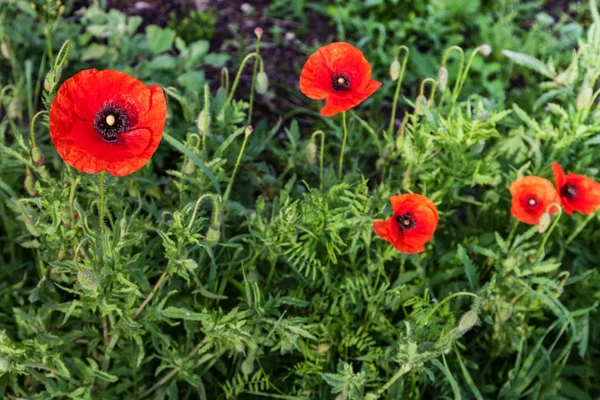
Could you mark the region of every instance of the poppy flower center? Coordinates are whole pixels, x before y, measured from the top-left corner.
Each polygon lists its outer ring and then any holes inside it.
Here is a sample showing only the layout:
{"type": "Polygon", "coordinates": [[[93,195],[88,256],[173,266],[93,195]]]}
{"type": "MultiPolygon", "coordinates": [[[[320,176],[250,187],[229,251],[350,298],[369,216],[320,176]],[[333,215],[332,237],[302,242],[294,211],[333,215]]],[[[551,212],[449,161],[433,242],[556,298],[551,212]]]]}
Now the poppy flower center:
{"type": "Polygon", "coordinates": [[[536,208],[536,207],[538,204],[538,199],[534,196],[529,196],[526,200],[527,207],[531,209],[536,208]]]}
{"type": "Polygon", "coordinates": [[[332,80],[332,84],[334,92],[335,91],[344,90],[348,90],[350,85],[350,79],[348,75],[344,73],[338,73],[333,75],[332,80]]]}
{"type": "Polygon", "coordinates": [[[112,103],[101,108],[101,110],[96,114],[93,126],[96,131],[100,134],[105,141],[110,142],[116,141],[118,135],[129,130],[130,126],[130,119],[128,113],[122,108],[112,103]]]}
{"type": "Polygon", "coordinates": [[[575,198],[578,194],[578,190],[576,186],[570,183],[567,183],[562,187],[560,192],[562,196],[571,199],[575,198]]]}
{"type": "Polygon", "coordinates": [[[396,216],[396,221],[398,224],[400,231],[404,231],[413,229],[416,226],[416,222],[413,217],[410,213],[404,213],[406,214],[396,216]]]}

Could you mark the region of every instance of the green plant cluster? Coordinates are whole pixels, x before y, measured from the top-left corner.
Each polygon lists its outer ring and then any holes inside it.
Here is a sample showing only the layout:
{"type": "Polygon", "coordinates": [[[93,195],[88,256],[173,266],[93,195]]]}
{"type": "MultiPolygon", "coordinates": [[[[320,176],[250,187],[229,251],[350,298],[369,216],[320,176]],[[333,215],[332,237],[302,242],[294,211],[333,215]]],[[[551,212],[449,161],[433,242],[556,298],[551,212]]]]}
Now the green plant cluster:
{"type": "MultiPolygon", "coordinates": [[[[592,22],[573,31],[574,40],[556,41],[532,52],[493,41],[492,59],[484,57],[488,49],[443,31],[463,21],[468,10],[478,17],[469,24],[505,32],[490,22],[512,9],[511,27],[521,25],[518,2],[505,1],[492,15],[484,2],[433,2],[367,1],[372,19],[355,19],[357,2],[336,3],[340,30],[351,17],[359,26],[339,37],[361,46],[375,67],[374,78],[384,82],[384,88],[346,116],[349,133],[341,179],[337,175],[342,135],[341,118],[320,119],[315,105],[284,116],[252,113],[254,97],[270,90],[263,75],[256,83],[256,94],[239,91],[239,74],[205,76],[202,67],[221,67],[231,55],[210,52],[208,41],[185,42],[174,29],[151,26],[139,34],[139,19],[95,6],[69,14],[60,2],[11,0],[1,9],[0,124],[0,397],[11,399],[342,399],[593,399],[600,394],[598,331],[600,213],[559,219],[555,229],[542,233],[511,218],[509,185],[521,175],[551,176],[551,161],[599,181],[600,138],[597,79],[600,74],[600,20],[594,0],[585,17],[592,22]],[[152,161],[139,172],[120,178],[84,174],[66,165],[53,150],[45,116],[37,112],[49,106],[61,82],[83,68],[112,68],[128,72],[144,82],[161,84],[168,99],[169,113],[162,143],[152,161]],[[390,217],[389,195],[416,192],[432,198],[440,213],[439,226],[423,254],[403,255],[373,233],[372,221],[390,217]],[[378,42],[359,42],[364,26],[375,26],[376,16],[386,31],[403,22],[408,30],[446,38],[427,52],[417,50],[402,32],[378,42]],[[494,95],[510,97],[511,64],[520,69],[528,84],[527,100],[506,105],[494,95]],[[494,89],[468,85],[473,71],[482,78],[489,68],[498,70],[494,89]],[[396,87],[400,92],[399,127],[380,111],[382,104],[392,104],[396,87]],[[407,80],[387,78],[390,63],[407,56],[407,80]],[[382,11],[386,7],[407,7],[406,19],[396,19],[382,11]],[[445,85],[437,74],[445,59],[454,61],[445,85]],[[34,142],[46,158],[31,154],[34,142]],[[548,49],[556,49],[562,58],[549,58],[548,49]]],[[[247,56],[242,67],[259,75],[268,61],[256,56],[258,45],[247,56]]],[[[298,2],[300,13],[318,12],[315,1],[298,2]]]]}

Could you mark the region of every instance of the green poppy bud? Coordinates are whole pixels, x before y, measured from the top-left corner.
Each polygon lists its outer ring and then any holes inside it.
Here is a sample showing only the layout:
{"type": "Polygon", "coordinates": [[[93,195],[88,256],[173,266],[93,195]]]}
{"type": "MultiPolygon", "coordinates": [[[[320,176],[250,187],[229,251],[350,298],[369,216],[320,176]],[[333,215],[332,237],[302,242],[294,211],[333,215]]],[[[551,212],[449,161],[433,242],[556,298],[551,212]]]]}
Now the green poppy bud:
{"type": "Polygon", "coordinates": [[[210,130],[210,126],[211,120],[210,114],[207,109],[203,109],[199,115],[197,121],[197,126],[200,133],[204,133],[205,129],[206,129],[206,133],[207,135],[210,130]]]}
{"type": "Polygon", "coordinates": [[[393,81],[395,81],[399,79],[401,68],[400,62],[396,59],[395,59],[390,66],[390,76],[393,81]]]}
{"type": "Polygon", "coordinates": [[[219,242],[220,236],[220,232],[218,227],[214,226],[211,225],[208,230],[206,235],[206,239],[207,243],[211,246],[213,246],[219,242]]]}
{"type": "Polygon", "coordinates": [[[95,273],[91,270],[87,269],[84,269],[77,272],[77,280],[81,287],[87,290],[96,291],[99,285],[98,279],[95,273]]]}
{"type": "Polygon", "coordinates": [[[458,327],[460,331],[465,332],[471,329],[477,323],[478,319],[477,311],[473,309],[463,315],[459,323],[458,327]]]}
{"type": "Polygon", "coordinates": [[[448,79],[448,70],[444,67],[443,67],[438,70],[437,80],[440,91],[445,91],[447,87],[448,79]]]}
{"type": "Polygon", "coordinates": [[[36,166],[40,166],[44,165],[45,157],[43,153],[40,149],[40,148],[36,146],[32,149],[32,153],[31,154],[32,160],[36,166]]]}
{"type": "Polygon", "coordinates": [[[538,228],[539,233],[545,233],[549,226],[551,221],[551,217],[549,213],[546,212],[541,216],[537,226],[538,228]]]}
{"type": "Polygon", "coordinates": [[[592,99],[593,93],[592,89],[586,81],[578,93],[577,99],[576,106],[578,110],[584,110],[590,107],[592,99]]]}
{"type": "Polygon", "coordinates": [[[267,92],[268,88],[268,77],[266,73],[264,72],[259,72],[256,77],[256,92],[260,94],[264,94],[267,92]]]}
{"type": "Polygon", "coordinates": [[[35,177],[31,173],[29,170],[24,181],[24,187],[27,193],[31,196],[36,196],[37,192],[35,188],[35,177]]]}
{"type": "Polygon", "coordinates": [[[307,145],[305,151],[306,149],[306,156],[307,160],[310,165],[314,165],[316,161],[317,147],[313,139],[307,145]]]}
{"type": "Polygon", "coordinates": [[[425,114],[425,110],[427,107],[427,98],[423,95],[422,94],[417,97],[415,107],[415,112],[419,115],[423,115],[425,114]]]}

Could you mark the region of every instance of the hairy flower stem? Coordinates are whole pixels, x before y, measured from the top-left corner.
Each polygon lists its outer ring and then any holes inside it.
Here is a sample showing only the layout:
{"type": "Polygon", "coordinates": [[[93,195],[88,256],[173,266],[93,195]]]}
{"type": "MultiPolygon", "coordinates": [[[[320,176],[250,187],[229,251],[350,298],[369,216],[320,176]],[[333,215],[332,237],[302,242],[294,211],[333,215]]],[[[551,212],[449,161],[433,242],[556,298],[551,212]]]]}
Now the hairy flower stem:
{"type": "Polygon", "coordinates": [[[136,310],[130,319],[135,320],[143,310],[145,307],[152,299],[159,289],[166,277],[167,277],[170,264],[169,262],[151,291],[140,306],[136,310]]]}
{"type": "MultiPolygon", "coordinates": [[[[460,93],[467,78],[468,73],[476,55],[481,51],[481,45],[472,51],[466,66],[461,76],[460,71],[457,80],[458,86],[458,91],[455,85],[455,90],[453,94],[453,106],[457,99],[457,98],[460,93]]],[[[461,64],[462,66],[462,61],[461,64]]]]}
{"type": "Polygon", "coordinates": [[[37,147],[37,145],[35,137],[35,122],[37,118],[41,115],[49,113],[45,110],[42,110],[35,114],[35,115],[31,121],[30,128],[30,138],[31,148],[33,149],[37,147]]]}
{"type": "MultiPolygon", "coordinates": [[[[445,68],[448,56],[449,56],[450,52],[455,51],[459,52],[460,58],[460,63],[459,70],[453,91],[452,99],[453,101],[453,107],[455,102],[455,93],[458,97],[458,94],[462,73],[464,66],[464,52],[461,47],[455,45],[448,48],[445,52],[442,59],[442,63],[441,68],[445,68]]],[[[443,97],[440,103],[440,108],[443,101],[443,97]]]]}
{"type": "Polygon", "coordinates": [[[312,135],[310,139],[314,141],[316,136],[319,135],[321,136],[320,150],[319,157],[319,175],[320,189],[322,189],[323,183],[323,174],[324,152],[324,146],[325,136],[323,131],[321,130],[316,130],[312,135]]]}
{"type": "Polygon", "coordinates": [[[262,57],[256,53],[251,53],[246,56],[242,61],[239,68],[235,78],[229,95],[225,103],[226,106],[229,105],[232,100],[240,80],[241,74],[245,66],[250,59],[254,57],[257,60],[255,61],[260,63],[260,72],[264,72],[264,65],[262,57]]]}
{"type": "Polygon", "coordinates": [[[510,248],[511,244],[511,242],[513,239],[516,232],[516,230],[519,224],[519,221],[515,219],[507,240],[506,243],[507,247],[510,248]]]}
{"type": "Polygon", "coordinates": [[[480,297],[473,293],[467,292],[456,292],[440,301],[426,316],[422,323],[422,326],[424,326],[432,315],[444,304],[450,300],[456,297],[461,296],[469,296],[475,298],[478,302],[482,301],[480,297]]]}
{"type": "Polygon", "coordinates": [[[591,213],[591,214],[587,216],[585,220],[577,226],[577,227],[566,240],[564,243],[564,247],[566,248],[573,241],[576,236],[578,236],[588,223],[596,216],[595,213],[591,213]]]}
{"type": "Polygon", "coordinates": [[[247,124],[251,124],[252,118],[253,107],[254,97],[256,78],[258,66],[258,60],[260,56],[260,45],[261,37],[260,35],[257,37],[255,54],[256,56],[254,64],[252,79],[251,85],[249,105],[248,116],[247,124]]]}
{"type": "Polygon", "coordinates": [[[401,69],[400,74],[398,79],[394,96],[393,101],[391,116],[388,131],[391,136],[393,134],[394,126],[397,104],[404,73],[406,68],[407,61],[409,56],[409,49],[403,45],[397,48],[395,60],[397,59],[402,51],[405,50],[405,55],[403,60],[401,69]]]}
{"type": "Polygon", "coordinates": [[[343,133],[343,137],[339,162],[338,178],[341,182],[342,178],[342,173],[343,165],[344,153],[347,140],[347,125],[346,112],[345,110],[342,114],[343,133]]]}
{"type": "Polygon", "coordinates": [[[204,91],[204,108],[206,111],[207,115],[204,122],[204,128],[202,134],[202,150],[206,158],[208,155],[206,142],[207,132],[209,128],[210,116],[210,95],[209,88],[208,84],[205,84],[204,91]]]}
{"type": "Polygon", "coordinates": [[[223,206],[226,206],[227,202],[228,202],[231,191],[236,174],[244,152],[249,137],[252,131],[251,126],[247,126],[243,142],[231,177],[225,192],[223,199],[223,206]]]}
{"type": "Polygon", "coordinates": [[[99,216],[100,239],[99,241],[101,258],[104,256],[104,224],[105,202],[105,176],[106,172],[102,171],[100,174],[100,182],[99,187],[100,193],[99,216]]]}

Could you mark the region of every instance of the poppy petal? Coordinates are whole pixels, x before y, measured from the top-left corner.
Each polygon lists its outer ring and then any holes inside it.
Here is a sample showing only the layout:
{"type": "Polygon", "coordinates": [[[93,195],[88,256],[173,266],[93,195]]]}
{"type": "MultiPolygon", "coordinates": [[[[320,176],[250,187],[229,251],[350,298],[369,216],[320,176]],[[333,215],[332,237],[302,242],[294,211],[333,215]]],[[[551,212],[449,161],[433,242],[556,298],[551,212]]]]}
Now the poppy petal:
{"type": "Polygon", "coordinates": [[[378,220],[373,222],[373,228],[375,233],[383,239],[390,242],[392,241],[390,235],[390,230],[389,232],[390,225],[389,220],[378,220]]]}
{"type": "MultiPolygon", "coordinates": [[[[555,188],[549,180],[536,176],[525,176],[512,183],[509,189],[512,196],[511,215],[521,222],[532,225],[537,225],[541,217],[552,203],[560,204],[560,198],[555,188]]],[[[549,211],[550,214],[557,212],[557,207],[552,207],[549,211]]]]}

